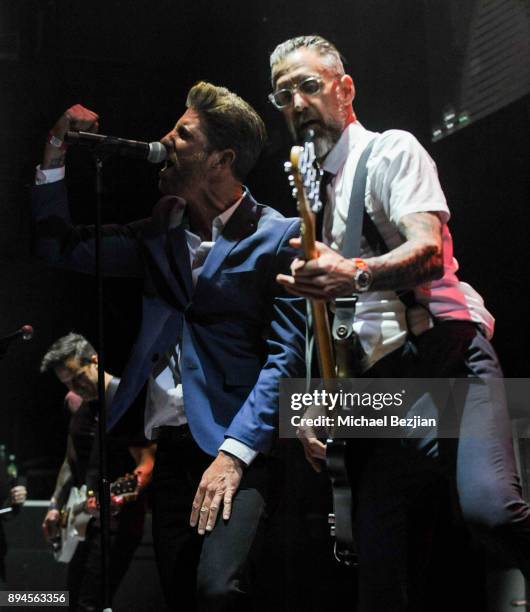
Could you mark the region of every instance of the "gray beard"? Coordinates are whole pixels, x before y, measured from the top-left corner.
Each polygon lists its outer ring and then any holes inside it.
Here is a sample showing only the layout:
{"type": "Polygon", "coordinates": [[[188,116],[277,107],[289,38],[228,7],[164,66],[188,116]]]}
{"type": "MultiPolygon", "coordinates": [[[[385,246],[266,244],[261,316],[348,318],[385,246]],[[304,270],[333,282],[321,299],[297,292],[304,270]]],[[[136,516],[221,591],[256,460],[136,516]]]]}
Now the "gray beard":
{"type": "MultiPolygon", "coordinates": [[[[315,132],[315,136],[313,140],[315,151],[315,156],[320,160],[328,154],[338,141],[342,132],[342,128],[338,126],[326,126],[325,131],[321,131],[315,132]]],[[[306,134],[303,132],[299,133],[292,129],[291,134],[295,142],[301,144],[305,143],[306,134]]]]}
{"type": "Polygon", "coordinates": [[[335,145],[339,138],[334,134],[327,132],[323,134],[317,134],[314,139],[315,155],[317,159],[321,159],[325,157],[331,150],[335,145]]]}

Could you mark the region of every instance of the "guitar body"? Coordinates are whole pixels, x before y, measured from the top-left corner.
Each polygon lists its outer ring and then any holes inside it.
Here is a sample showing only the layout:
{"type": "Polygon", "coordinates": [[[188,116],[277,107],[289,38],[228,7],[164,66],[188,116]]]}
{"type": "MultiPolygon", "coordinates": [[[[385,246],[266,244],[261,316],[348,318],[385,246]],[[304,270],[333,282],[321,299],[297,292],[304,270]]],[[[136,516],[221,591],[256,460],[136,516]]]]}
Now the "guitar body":
{"type": "Polygon", "coordinates": [[[54,557],[58,562],[67,563],[71,560],[75,553],[79,542],[85,540],[88,523],[93,516],[84,511],[86,501],[88,497],[86,484],[79,488],[72,486],[66,506],[61,510],[60,531],[60,541],[54,542],[54,557]]]}
{"type": "MultiPolygon", "coordinates": [[[[86,511],[86,503],[88,499],[87,485],[79,487],[72,487],[66,505],[61,511],[59,526],[59,534],[52,543],[53,550],[55,559],[59,562],[66,563],[70,562],[75,553],[79,542],[85,540],[88,524],[94,515],[86,511]]],[[[136,500],[138,496],[137,487],[137,478],[133,475],[128,475],[119,479],[110,485],[111,499],[114,505],[113,515],[117,514],[123,505],[136,500]]]]}

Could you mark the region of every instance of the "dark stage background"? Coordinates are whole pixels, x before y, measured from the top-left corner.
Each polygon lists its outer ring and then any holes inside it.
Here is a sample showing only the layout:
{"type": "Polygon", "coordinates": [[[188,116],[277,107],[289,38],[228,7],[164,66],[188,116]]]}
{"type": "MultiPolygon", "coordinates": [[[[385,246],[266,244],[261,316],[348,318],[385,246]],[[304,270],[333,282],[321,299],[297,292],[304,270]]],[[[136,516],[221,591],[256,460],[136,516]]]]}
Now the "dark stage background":
{"type": "MultiPolygon", "coordinates": [[[[95,287],[91,277],[51,270],[31,257],[28,191],[47,131],[65,109],[77,101],[99,113],[101,133],[151,141],[166,133],[184,109],[185,92],[201,78],[230,87],[254,105],[267,122],[271,144],[248,182],[256,198],[291,216],[295,211],[282,168],[291,146],[280,116],[267,101],[269,86],[268,55],[277,43],[293,35],[316,32],[334,41],[345,56],[357,87],[356,111],[361,122],[370,129],[402,128],[413,132],[434,157],[452,212],[451,228],[463,279],[476,287],[497,319],[496,345],[507,375],[525,377],[529,373],[527,283],[530,273],[528,250],[528,118],[526,101],[521,99],[436,143],[430,141],[430,60],[445,56],[443,44],[434,49],[427,35],[428,3],[386,0],[331,1],[216,1],[125,0],[82,2],[78,0],[2,0],[0,7],[0,134],[3,152],[0,161],[0,336],[30,322],[36,330],[33,341],[15,343],[0,366],[0,441],[6,442],[29,479],[30,496],[41,497],[51,494],[51,477],[63,457],[66,419],[60,405],[65,390],[49,375],[39,375],[38,364],[47,347],[58,337],[74,329],[95,340],[95,287]]],[[[116,159],[105,164],[106,221],[124,223],[147,215],[157,198],[156,169],[139,162],[116,159]]],[[[106,281],[107,370],[120,375],[138,324],[140,288],[127,280],[106,281]]],[[[92,165],[87,151],[72,149],[68,156],[68,179],[75,221],[92,221],[92,165]]],[[[296,467],[289,471],[291,481],[304,482],[311,478],[296,448],[287,449],[296,467]]],[[[312,508],[304,490],[295,500],[312,508]]]]}

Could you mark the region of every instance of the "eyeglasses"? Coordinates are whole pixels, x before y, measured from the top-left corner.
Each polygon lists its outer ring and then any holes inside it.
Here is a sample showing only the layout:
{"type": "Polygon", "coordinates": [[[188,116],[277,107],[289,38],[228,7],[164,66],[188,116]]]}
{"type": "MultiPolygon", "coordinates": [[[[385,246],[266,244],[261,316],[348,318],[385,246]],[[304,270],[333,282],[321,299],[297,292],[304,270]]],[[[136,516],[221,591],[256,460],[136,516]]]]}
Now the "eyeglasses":
{"type": "Polygon", "coordinates": [[[297,90],[305,96],[312,96],[318,94],[321,90],[323,85],[323,81],[320,77],[311,76],[292,86],[292,88],[283,88],[268,95],[269,100],[276,108],[280,110],[289,106],[293,103],[294,93],[297,90]]]}

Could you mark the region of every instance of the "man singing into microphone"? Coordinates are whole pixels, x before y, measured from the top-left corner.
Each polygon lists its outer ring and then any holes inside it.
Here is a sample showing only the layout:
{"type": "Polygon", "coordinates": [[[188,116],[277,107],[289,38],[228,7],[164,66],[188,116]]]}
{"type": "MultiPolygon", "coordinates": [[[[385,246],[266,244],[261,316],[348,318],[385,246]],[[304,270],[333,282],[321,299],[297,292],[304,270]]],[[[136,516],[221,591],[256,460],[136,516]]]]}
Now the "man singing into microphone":
{"type": "MultiPolygon", "coordinates": [[[[229,610],[250,609],[249,583],[268,507],[273,459],[268,456],[276,433],[279,378],[303,374],[303,301],[288,295],[275,281],[277,273],[286,272],[294,254],[288,240],[299,234],[298,223],[255,201],[242,183],[258,158],[266,137],[263,122],[251,106],[227,89],[200,82],[189,90],[185,112],[162,141],[169,158],[158,180],[163,197],[154,208],[150,218],[122,226],[103,227],[103,262],[105,275],[144,278],[143,324],[112,405],[109,428],[115,425],[148,379],[149,410],[146,416],[146,434],[159,442],[153,479],[155,549],[164,592],[171,609],[229,610]]],[[[99,127],[97,114],[77,104],[66,111],[51,131],[32,197],[37,236],[36,253],[52,264],[85,272],[94,270],[94,228],[72,226],[64,181],[65,132],[72,129],[94,131],[99,127]]]]}

